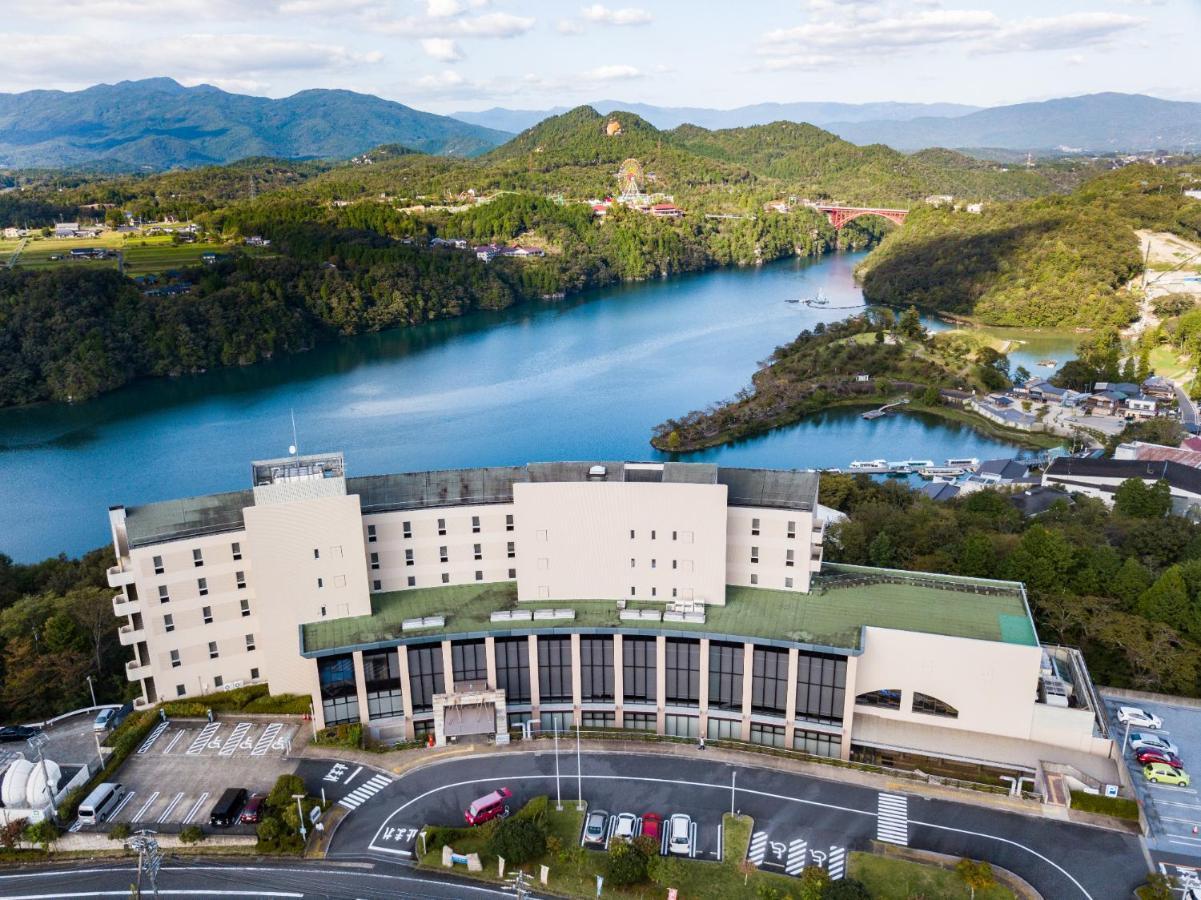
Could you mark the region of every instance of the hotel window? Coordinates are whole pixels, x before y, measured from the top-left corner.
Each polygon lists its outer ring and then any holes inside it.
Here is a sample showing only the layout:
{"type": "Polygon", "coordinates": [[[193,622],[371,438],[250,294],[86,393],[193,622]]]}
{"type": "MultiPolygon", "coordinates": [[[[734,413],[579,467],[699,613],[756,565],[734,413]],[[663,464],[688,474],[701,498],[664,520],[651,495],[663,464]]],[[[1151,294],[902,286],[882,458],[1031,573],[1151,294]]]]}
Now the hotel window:
{"type": "Polygon", "coordinates": [[[198,590],[200,596],[206,596],[208,593],[207,578],[201,578],[197,580],[198,590]]]}
{"type": "Polygon", "coordinates": [[[510,568],[508,571],[508,578],[511,579],[517,578],[516,569],[510,568]]]}
{"type": "Polygon", "coordinates": [[[542,703],[572,702],[572,674],[571,641],[569,637],[538,637],[538,648],[540,699],[542,703]]]}
{"type": "Polygon", "coordinates": [[[448,584],[450,581],[450,577],[448,573],[441,573],[441,582],[444,584],[448,584]]]}
{"type": "Polygon", "coordinates": [[[472,524],[472,533],[480,533],[481,529],[481,524],[479,516],[472,516],[471,522],[472,524]]]}
{"type": "Polygon", "coordinates": [[[246,582],[245,573],[241,571],[235,572],[236,589],[246,589],[246,582]]]}
{"type": "Polygon", "coordinates": [[[856,705],[879,707],[889,709],[900,709],[901,691],[896,689],[882,689],[875,691],[869,692],[856,696],[856,705]]]}
{"type": "Polygon", "coordinates": [[[192,550],[193,561],[195,567],[200,567],[204,565],[202,551],[199,547],[192,550]]]}
{"type": "Polygon", "coordinates": [[[464,682],[487,682],[487,670],[485,644],[483,639],[467,641],[457,641],[452,643],[452,668],[455,685],[464,682]]]}
{"type": "Polygon", "coordinates": [[[657,567],[657,561],[654,557],[651,560],[651,568],[654,569],[657,567]]]}
{"type": "Polygon", "coordinates": [[[675,541],[678,539],[678,532],[673,530],[672,533],[672,540],[675,541]]]}
{"type": "Polygon", "coordinates": [[[368,715],[370,720],[400,716],[403,715],[402,693],[399,670],[399,657],[396,649],[363,652],[363,663],[368,715]]]}
{"type": "Polygon", "coordinates": [[[482,560],[482,544],[473,544],[473,554],[474,560],[482,560]]]}
{"type": "Polygon", "coordinates": [[[433,707],[433,695],[444,692],[444,678],[442,648],[440,643],[408,647],[409,687],[414,712],[430,711],[433,707]]]}
{"type": "Polygon", "coordinates": [[[158,585],[158,592],[160,603],[166,603],[170,600],[168,587],[165,585],[158,585]]]}
{"type": "Polygon", "coordinates": [[[377,579],[378,580],[373,580],[372,585],[372,590],[378,591],[382,589],[382,581],[377,579]]]}
{"type": "Polygon", "coordinates": [[[163,574],[165,570],[164,568],[162,556],[157,555],[152,558],[154,574],[163,574]]]}
{"type": "Polygon", "coordinates": [[[841,735],[795,729],[792,749],[816,756],[831,758],[839,758],[841,754],[841,735]]]}
{"type": "Polygon", "coordinates": [[[247,652],[254,651],[256,647],[254,635],[252,634],[245,634],[245,643],[247,652]]]}
{"type": "Polygon", "coordinates": [[[654,732],[657,727],[657,716],[652,713],[635,713],[625,712],[623,719],[623,728],[627,730],[646,731],[654,732]]]}
{"type": "Polygon", "coordinates": [[[749,577],[750,585],[758,585],[758,575],[753,573],[749,577]]]}
{"type": "Polygon", "coordinates": [[[914,692],[912,703],[912,712],[951,718],[957,718],[959,714],[957,709],[942,701],[937,698],[917,692],[914,692]]]}
{"type": "Polygon", "coordinates": [[[656,532],[655,530],[651,530],[650,536],[652,541],[656,539],[656,532]]]}
{"type": "Polygon", "coordinates": [[[259,668],[255,667],[250,669],[250,680],[256,680],[260,677],[259,674],[259,668]]]}
{"type": "Polygon", "coordinates": [[[785,730],[784,726],[751,723],[750,738],[751,743],[784,748],[785,730]]]}
{"type": "Polygon", "coordinates": [[[358,722],[360,718],[352,657],[350,654],[318,659],[319,687],[326,727],[349,722],[358,722]]]}
{"type": "Polygon", "coordinates": [[[448,562],[448,548],[445,546],[439,546],[439,552],[440,562],[444,563],[448,562]]]}
{"type": "Polygon", "coordinates": [[[170,650],[170,663],[173,668],[181,666],[180,653],[178,650],[170,650]]]}
{"type": "Polygon", "coordinates": [[[831,724],[842,723],[845,697],[846,658],[801,652],[798,657],[796,708],[795,719],[831,724]]]}
{"type": "Polygon", "coordinates": [[[209,659],[215,659],[219,657],[218,647],[217,642],[211,640],[208,644],[209,659]]]}
{"type": "Polygon", "coordinates": [[[636,596],[636,588],[635,586],[631,586],[630,591],[630,596],[632,597],[636,596]]]}
{"type": "Polygon", "coordinates": [[[313,558],[318,560],[320,556],[318,548],[314,548],[313,551],[313,558]]]}
{"type": "Polygon", "coordinates": [[[405,550],[405,566],[414,566],[414,550],[410,548],[405,550]]]}
{"type": "Polygon", "coordinates": [[[580,643],[581,669],[581,701],[613,701],[614,695],[613,637],[582,637],[580,643]]]}
{"type": "Polygon", "coordinates": [[[514,525],[514,516],[511,514],[506,514],[505,521],[506,527],[506,531],[513,531],[515,526],[514,525]]]}
{"type": "Polygon", "coordinates": [[[496,672],[497,688],[504,691],[506,703],[510,705],[531,703],[531,693],[529,659],[529,641],[524,637],[516,638],[498,638],[495,642],[496,672]]]}
{"type": "Polygon", "coordinates": [[[242,552],[240,542],[233,542],[231,545],[232,560],[237,561],[242,559],[242,552]]]}
{"type": "Polygon", "coordinates": [[[446,535],[447,532],[446,527],[446,520],[443,518],[438,518],[437,521],[437,526],[438,534],[442,536],[446,535]]]}
{"type": "Polygon", "coordinates": [[[186,693],[186,689],[184,685],[180,684],[181,685],[176,685],[176,689],[177,697],[183,697],[186,693]]]}
{"type": "Polygon", "coordinates": [[[630,539],[635,539],[636,535],[636,531],[634,530],[630,530],[629,535],[630,533],[630,539]]]}
{"type": "Polygon", "coordinates": [[[699,702],[700,671],[699,667],[700,649],[698,640],[688,639],[668,639],[666,643],[665,658],[666,686],[665,690],[666,702],[672,705],[696,706],[699,702]]]}
{"type": "Polygon", "coordinates": [[[731,710],[741,710],[742,706],[744,649],[742,644],[711,641],[709,647],[709,708],[731,710]]]}
{"type": "Polygon", "coordinates": [[[202,618],[204,624],[212,624],[213,620],[212,610],[210,606],[204,606],[202,609],[202,618]]]}
{"type": "Polygon", "coordinates": [[[407,539],[412,537],[412,527],[410,521],[404,521],[402,524],[402,536],[407,539]]]}
{"type": "Polygon", "coordinates": [[[369,543],[373,543],[377,542],[376,526],[372,524],[367,526],[367,539],[369,543]]]}
{"type": "Polygon", "coordinates": [[[787,521],[787,538],[792,539],[796,537],[796,521],[787,521]]]}
{"type": "Polygon", "coordinates": [[[752,546],[750,552],[750,562],[753,564],[757,564],[759,561],[759,546],[752,546]]]}
{"type": "Polygon", "coordinates": [[[507,558],[515,558],[515,542],[507,542],[507,558]]]}
{"type": "Polygon", "coordinates": [[[630,565],[631,569],[636,567],[636,562],[635,558],[630,558],[630,565]]]}
{"type": "Polygon", "coordinates": [[[377,570],[380,568],[379,555],[377,552],[372,552],[370,555],[370,566],[372,570],[377,570]]]}
{"type": "Polygon", "coordinates": [[[240,611],[242,617],[248,617],[251,613],[249,601],[248,599],[242,599],[240,602],[240,611]]]}
{"type": "Polygon", "coordinates": [[[416,580],[415,576],[407,576],[407,587],[414,587],[416,584],[416,580]]]}
{"type": "Polygon", "coordinates": [[[794,587],[794,579],[791,577],[786,577],[784,580],[784,585],[786,589],[790,589],[794,587]]]}
{"type": "Polygon", "coordinates": [[[475,570],[475,581],[483,581],[483,570],[475,570]]]}
{"type": "Polygon", "coordinates": [[[652,587],[651,590],[651,596],[656,598],[657,594],[657,587],[652,587]]]}
{"type": "Polygon", "coordinates": [[[795,550],[791,549],[786,549],[786,559],[785,563],[786,567],[793,567],[795,564],[795,550]]]}
{"type": "Polygon", "coordinates": [[[174,631],[173,615],[169,614],[166,614],[163,619],[164,630],[167,634],[174,631]]]}
{"type": "Polygon", "coordinates": [[[316,580],[316,585],[318,589],[324,588],[323,587],[323,578],[319,577],[316,580]]]}
{"type": "Polygon", "coordinates": [[[785,715],[786,711],[788,678],[788,651],[768,648],[755,648],[753,652],[752,669],[752,711],[758,713],[772,715],[785,715]]]}
{"type": "Polygon", "coordinates": [[[760,518],[753,518],[751,522],[751,536],[758,536],[760,533],[760,518]]]}
{"type": "Polygon", "coordinates": [[[672,569],[674,570],[678,569],[678,560],[673,559],[672,562],[672,569]]]}
{"type": "Polygon", "coordinates": [[[706,737],[710,740],[741,740],[741,719],[721,719],[711,715],[708,720],[706,737]]]}
{"type": "Polygon", "coordinates": [[[615,727],[616,717],[614,712],[595,712],[583,711],[581,714],[581,726],[586,729],[590,728],[595,729],[608,728],[610,729],[615,727]]]}
{"type": "Polygon", "coordinates": [[[699,717],[686,715],[669,715],[664,716],[664,731],[666,735],[680,737],[695,738],[699,736],[699,717]]]}
{"type": "Polygon", "coordinates": [[[213,685],[218,688],[223,686],[224,682],[223,676],[218,675],[214,677],[213,685]]]}
{"type": "Polygon", "coordinates": [[[625,701],[654,703],[657,699],[656,639],[652,638],[636,637],[624,637],[622,645],[623,671],[623,697],[625,701]]]}

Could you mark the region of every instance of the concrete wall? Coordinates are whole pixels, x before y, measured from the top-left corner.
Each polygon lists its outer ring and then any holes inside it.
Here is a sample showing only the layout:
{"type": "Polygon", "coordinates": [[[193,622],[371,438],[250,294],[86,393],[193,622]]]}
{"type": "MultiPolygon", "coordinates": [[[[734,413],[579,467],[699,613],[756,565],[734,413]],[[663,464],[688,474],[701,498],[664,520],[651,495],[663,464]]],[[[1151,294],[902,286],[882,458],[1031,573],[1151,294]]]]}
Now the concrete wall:
{"type": "Polygon", "coordinates": [[[812,512],[744,507],[731,507],[728,511],[726,541],[726,580],[728,584],[808,592],[812,573],[820,568],[821,544],[813,542],[820,537],[820,529],[814,532],[814,518],[812,512]]]}

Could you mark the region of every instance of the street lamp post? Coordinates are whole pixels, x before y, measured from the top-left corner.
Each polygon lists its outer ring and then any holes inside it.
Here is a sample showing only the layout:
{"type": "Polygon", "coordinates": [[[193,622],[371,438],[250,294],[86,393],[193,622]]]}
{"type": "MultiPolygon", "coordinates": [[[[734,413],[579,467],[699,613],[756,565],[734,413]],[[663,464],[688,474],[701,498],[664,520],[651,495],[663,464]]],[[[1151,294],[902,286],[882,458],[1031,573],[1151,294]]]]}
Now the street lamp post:
{"type": "Polygon", "coordinates": [[[731,807],[730,812],[732,816],[735,815],[735,799],[736,781],[737,771],[736,769],[732,771],[731,790],[731,807]]]}
{"type": "Polygon", "coordinates": [[[557,720],[554,726],[554,746],[555,768],[556,794],[557,803],[556,808],[557,811],[562,811],[559,764],[558,733],[557,720]]]}
{"type": "Polygon", "coordinates": [[[1123,755],[1126,750],[1130,732],[1131,722],[1128,720],[1126,724],[1123,741],[1122,750],[1123,755]]]}
{"type": "Polygon", "coordinates": [[[305,827],[303,811],[301,801],[305,798],[306,794],[295,794],[291,796],[297,801],[299,828],[300,833],[303,843],[307,838],[307,831],[305,827]]]}
{"type": "Polygon", "coordinates": [[[580,743],[580,726],[578,720],[576,724],[577,746],[577,785],[578,791],[577,806],[577,810],[581,811],[585,808],[582,799],[582,769],[580,743]]]}
{"type": "Polygon", "coordinates": [[[86,678],[90,691],[91,695],[92,705],[94,708],[97,704],[96,697],[94,689],[93,679],[91,675],[87,675],[86,678]]]}

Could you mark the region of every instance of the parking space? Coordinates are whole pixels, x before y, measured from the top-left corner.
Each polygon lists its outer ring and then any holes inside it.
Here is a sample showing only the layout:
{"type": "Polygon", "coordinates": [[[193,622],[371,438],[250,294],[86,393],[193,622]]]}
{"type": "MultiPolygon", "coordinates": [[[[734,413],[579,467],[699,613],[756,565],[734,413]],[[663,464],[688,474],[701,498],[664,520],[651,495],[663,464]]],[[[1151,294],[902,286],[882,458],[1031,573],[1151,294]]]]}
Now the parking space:
{"type": "MultiPolygon", "coordinates": [[[[285,758],[296,724],[284,722],[220,720],[213,723],[162,723],[154,728],[115,777],[128,790],[108,822],[170,830],[188,825],[207,826],[211,809],[227,787],[245,788],[251,793],[268,793],[279,775],[294,772],[297,765],[285,758]]],[[[254,831],[251,825],[228,828],[233,833],[254,831]]]]}
{"type": "MultiPolygon", "coordinates": [[[[1124,755],[1125,762],[1142,804],[1150,829],[1148,844],[1152,850],[1201,858],[1201,800],[1196,781],[1186,787],[1163,784],[1152,784],[1147,781],[1131,747],[1127,746],[1124,755]]],[[[1177,746],[1186,770],[1193,776],[1201,775],[1201,709],[1144,701],[1121,700],[1107,697],[1105,701],[1110,719],[1111,733],[1120,749],[1127,740],[1127,727],[1118,721],[1118,709],[1122,706],[1137,706],[1160,717],[1164,723],[1161,729],[1150,729],[1132,725],[1129,730],[1131,734],[1147,732],[1157,735],[1177,746]]]]}

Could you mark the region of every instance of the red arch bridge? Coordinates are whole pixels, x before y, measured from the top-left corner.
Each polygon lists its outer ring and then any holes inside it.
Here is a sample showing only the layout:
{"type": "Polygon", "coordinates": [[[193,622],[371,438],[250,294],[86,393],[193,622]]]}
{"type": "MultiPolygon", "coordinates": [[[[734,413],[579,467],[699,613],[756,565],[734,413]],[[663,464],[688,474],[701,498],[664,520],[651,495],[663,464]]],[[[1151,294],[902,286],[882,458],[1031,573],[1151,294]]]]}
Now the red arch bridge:
{"type": "Polygon", "coordinates": [[[838,230],[850,221],[864,216],[873,215],[881,217],[900,225],[904,223],[908,210],[904,209],[869,208],[816,203],[813,207],[825,214],[833,227],[838,230]]]}

